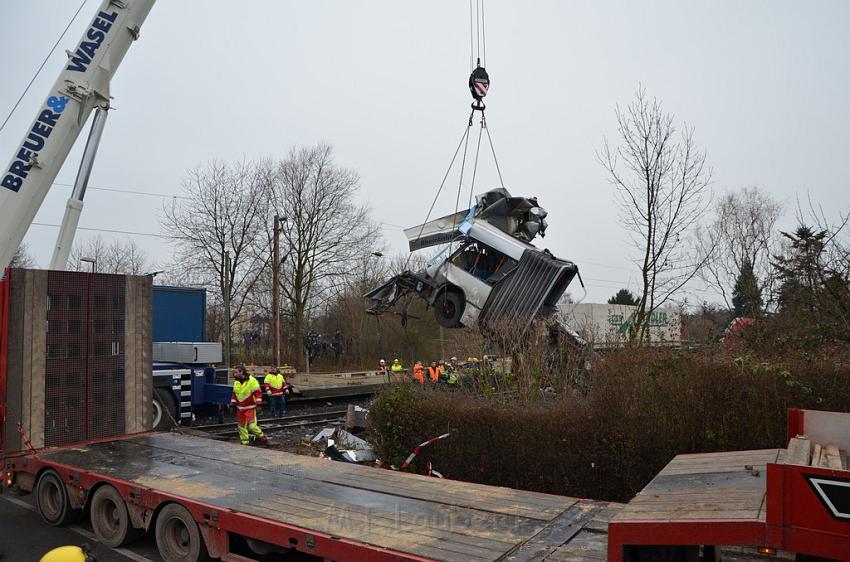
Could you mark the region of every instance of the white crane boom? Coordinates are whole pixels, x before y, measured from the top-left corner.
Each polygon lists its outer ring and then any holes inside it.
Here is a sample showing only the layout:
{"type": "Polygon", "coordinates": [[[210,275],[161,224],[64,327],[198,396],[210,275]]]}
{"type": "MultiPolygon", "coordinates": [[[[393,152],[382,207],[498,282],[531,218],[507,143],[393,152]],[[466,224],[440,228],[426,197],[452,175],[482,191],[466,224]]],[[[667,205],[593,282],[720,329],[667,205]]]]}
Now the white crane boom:
{"type": "MultiPolygon", "coordinates": [[[[110,81],[133,41],[138,38],[140,28],[156,0],[103,0],[96,14],[74,52],[68,51],[68,61],[8,166],[0,171],[0,274],[8,266],[88,118],[93,108],[109,109],[110,81]]],[[[69,245],[67,228],[63,227],[59,244],[69,245]]]]}

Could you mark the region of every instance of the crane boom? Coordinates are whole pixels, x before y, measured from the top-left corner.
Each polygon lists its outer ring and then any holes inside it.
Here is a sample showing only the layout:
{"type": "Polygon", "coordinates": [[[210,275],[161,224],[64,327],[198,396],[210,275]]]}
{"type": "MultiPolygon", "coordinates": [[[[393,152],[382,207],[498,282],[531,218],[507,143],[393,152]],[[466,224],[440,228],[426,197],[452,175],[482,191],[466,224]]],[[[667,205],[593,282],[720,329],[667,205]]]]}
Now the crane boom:
{"type": "Polygon", "coordinates": [[[93,109],[98,108],[109,109],[110,81],[133,41],[138,38],[140,28],[156,0],[103,0],[94,18],[74,51],[68,53],[68,60],[8,166],[0,172],[0,273],[7,268],[93,109]]]}

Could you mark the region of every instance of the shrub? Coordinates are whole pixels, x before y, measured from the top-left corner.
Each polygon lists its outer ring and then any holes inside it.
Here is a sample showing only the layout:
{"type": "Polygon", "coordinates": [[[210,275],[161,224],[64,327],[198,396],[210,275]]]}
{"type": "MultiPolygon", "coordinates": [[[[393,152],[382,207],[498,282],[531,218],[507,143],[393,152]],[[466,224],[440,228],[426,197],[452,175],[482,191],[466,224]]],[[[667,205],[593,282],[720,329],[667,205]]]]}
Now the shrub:
{"type": "Polygon", "coordinates": [[[771,363],[748,356],[737,357],[648,349],[614,351],[592,367],[589,393],[571,393],[547,400],[538,394],[488,396],[477,393],[428,388],[413,384],[397,384],[378,396],[371,407],[370,422],[378,453],[386,461],[399,465],[418,443],[449,430],[452,437],[424,451],[419,460],[419,472],[430,459],[435,468],[450,478],[572,496],[621,501],[630,500],[676,453],[755,449],[786,446],[786,409],[796,407],[850,411],[850,365],[832,360],[771,363]]]}

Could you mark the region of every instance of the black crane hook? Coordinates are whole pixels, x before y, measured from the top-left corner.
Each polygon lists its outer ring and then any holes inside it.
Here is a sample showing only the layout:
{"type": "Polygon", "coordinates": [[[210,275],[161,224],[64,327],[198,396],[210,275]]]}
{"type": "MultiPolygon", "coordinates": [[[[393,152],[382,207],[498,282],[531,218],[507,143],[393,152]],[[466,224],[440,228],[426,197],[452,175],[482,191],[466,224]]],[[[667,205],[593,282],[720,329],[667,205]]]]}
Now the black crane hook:
{"type": "Polygon", "coordinates": [[[489,76],[485,68],[480,65],[480,59],[478,59],[477,65],[470,75],[468,83],[471,95],[475,100],[472,105],[473,111],[478,110],[483,112],[486,107],[483,102],[483,98],[487,95],[490,84],[489,76]]]}

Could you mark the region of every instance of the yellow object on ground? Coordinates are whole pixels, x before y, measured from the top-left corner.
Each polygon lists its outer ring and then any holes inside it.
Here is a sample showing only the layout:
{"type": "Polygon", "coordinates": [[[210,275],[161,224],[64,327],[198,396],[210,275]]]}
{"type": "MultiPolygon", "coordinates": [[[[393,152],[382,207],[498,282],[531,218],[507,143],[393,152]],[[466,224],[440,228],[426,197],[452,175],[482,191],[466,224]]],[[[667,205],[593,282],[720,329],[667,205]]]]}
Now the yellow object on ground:
{"type": "Polygon", "coordinates": [[[63,546],[54,549],[46,553],[40,560],[40,562],[95,562],[94,558],[89,556],[85,550],[77,546],[63,546]]]}

